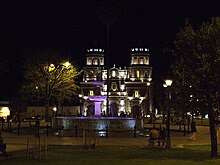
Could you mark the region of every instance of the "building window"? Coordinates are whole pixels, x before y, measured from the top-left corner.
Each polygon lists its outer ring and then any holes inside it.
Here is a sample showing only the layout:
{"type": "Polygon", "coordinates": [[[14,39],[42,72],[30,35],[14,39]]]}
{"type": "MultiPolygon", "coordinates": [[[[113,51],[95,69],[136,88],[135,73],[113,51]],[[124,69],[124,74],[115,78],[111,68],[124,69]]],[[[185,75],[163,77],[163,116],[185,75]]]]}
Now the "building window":
{"type": "Polygon", "coordinates": [[[120,100],[120,105],[123,106],[125,105],[125,101],[124,100],[120,100]]]}
{"type": "Polygon", "coordinates": [[[140,71],[138,71],[140,70],[136,71],[137,78],[141,77],[140,76],[140,71]]]}
{"type": "Polygon", "coordinates": [[[112,72],[112,77],[116,77],[116,71],[114,69],[112,72]]]}
{"type": "Polygon", "coordinates": [[[139,91],[135,91],[135,97],[139,97],[139,91]]]}
{"type": "Polygon", "coordinates": [[[144,64],[144,62],[143,58],[138,59],[140,60],[140,64],[144,64]]]}
{"type": "Polygon", "coordinates": [[[120,87],[121,91],[124,91],[125,89],[125,85],[123,84],[122,83],[120,87]]]}
{"type": "Polygon", "coordinates": [[[111,85],[111,89],[112,91],[116,91],[117,89],[117,85],[114,81],[111,85]]]}
{"type": "Polygon", "coordinates": [[[92,96],[94,95],[93,90],[90,90],[89,95],[92,96]]]}
{"type": "Polygon", "coordinates": [[[107,91],[107,84],[104,84],[103,87],[103,91],[107,91]]]}
{"type": "Polygon", "coordinates": [[[104,58],[100,58],[100,65],[104,65],[104,58]]]}
{"type": "Polygon", "coordinates": [[[135,57],[134,56],[133,64],[138,64],[138,59],[135,57]]]}
{"type": "Polygon", "coordinates": [[[98,59],[93,59],[93,65],[98,65],[98,59]]]}

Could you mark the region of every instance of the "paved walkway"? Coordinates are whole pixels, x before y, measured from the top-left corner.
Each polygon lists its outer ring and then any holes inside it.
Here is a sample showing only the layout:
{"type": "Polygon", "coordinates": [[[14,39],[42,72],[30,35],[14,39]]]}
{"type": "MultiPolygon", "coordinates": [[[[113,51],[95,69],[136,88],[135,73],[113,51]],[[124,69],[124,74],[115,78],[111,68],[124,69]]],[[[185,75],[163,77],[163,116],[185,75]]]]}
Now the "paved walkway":
{"type": "MultiPolygon", "coordinates": [[[[173,147],[174,146],[195,145],[197,145],[210,144],[210,140],[209,127],[201,126],[197,126],[197,128],[198,132],[196,137],[196,141],[193,141],[189,140],[190,134],[185,136],[183,136],[183,132],[171,132],[171,138],[173,147]]],[[[98,140],[98,145],[101,146],[147,146],[148,142],[148,138],[146,137],[137,136],[136,138],[132,137],[124,138],[109,137],[109,138],[104,137],[100,137],[98,140]]],[[[7,145],[7,150],[8,152],[20,150],[26,150],[27,146],[27,139],[29,138],[33,140],[33,136],[29,135],[22,135],[18,136],[17,134],[5,132],[2,132],[2,136],[4,140],[4,141],[7,145]]],[[[84,142],[82,137],[61,137],[53,135],[45,136],[45,138],[48,145],[83,145],[84,142]]]]}

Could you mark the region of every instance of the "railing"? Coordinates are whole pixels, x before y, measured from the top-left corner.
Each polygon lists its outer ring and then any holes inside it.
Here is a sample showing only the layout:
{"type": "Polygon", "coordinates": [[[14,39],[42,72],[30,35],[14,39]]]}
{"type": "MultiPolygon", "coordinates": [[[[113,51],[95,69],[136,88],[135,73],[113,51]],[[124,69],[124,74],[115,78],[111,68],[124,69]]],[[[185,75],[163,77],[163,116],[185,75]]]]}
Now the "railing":
{"type": "Polygon", "coordinates": [[[105,137],[107,138],[111,136],[113,137],[118,136],[132,136],[136,139],[137,131],[138,133],[137,128],[135,125],[133,129],[121,130],[110,129],[107,125],[105,128],[106,129],[82,129],[75,125],[73,130],[67,130],[59,129],[59,133],[57,133],[61,136],[72,136],[76,137],[83,136],[83,133],[86,132],[88,136],[89,135],[94,136],[105,137]]]}

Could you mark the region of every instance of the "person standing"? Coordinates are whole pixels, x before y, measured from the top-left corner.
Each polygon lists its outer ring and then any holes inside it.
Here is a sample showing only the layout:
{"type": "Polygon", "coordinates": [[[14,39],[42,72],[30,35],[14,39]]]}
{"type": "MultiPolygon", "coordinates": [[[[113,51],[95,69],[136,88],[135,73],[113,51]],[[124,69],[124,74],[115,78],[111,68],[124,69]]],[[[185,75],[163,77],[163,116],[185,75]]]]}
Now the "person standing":
{"type": "Polygon", "coordinates": [[[7,144],[3,143],[3,139],[1,135],[1,131],[0,133],[0,152],[2,152],[2,156],[5,157],[9,156],[8,155],[6,151],[6,145],[7,144]]]}
{"type": "Polygon", "coordinates": [[[165,130],[164,126],[160,132],[158,139],[158,145],[159,147],[162,140],[162,146],[166,145],[165,144],[165,140],[167,135],[166,132],[166,128],[165,130]]]}
{"type": "Polygon", "coordinates": [[[193,120],[191,124],[191,128],[192,136],[191,135],[190,140],[196,140],[196,133],[197,131],[196,126],[196,122],[194,121],[193,120]]]}

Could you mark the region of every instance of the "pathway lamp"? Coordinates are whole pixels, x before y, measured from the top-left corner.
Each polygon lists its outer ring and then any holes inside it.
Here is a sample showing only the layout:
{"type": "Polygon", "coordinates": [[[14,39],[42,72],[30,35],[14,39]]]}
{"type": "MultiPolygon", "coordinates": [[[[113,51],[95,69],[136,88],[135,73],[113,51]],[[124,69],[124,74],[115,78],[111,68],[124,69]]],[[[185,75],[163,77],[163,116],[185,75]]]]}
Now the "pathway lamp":
{"type": "Polygon", "coordinates": [[[172,80],[170,79],[166,79],[165,82],[166,83],[162,85],[166,88],[166,92],[165,90],[166,94],[167,104],[167,121],[166,123],[167,135],[165,148],[168,149],[172,148],[171,147],[171,143],[170,130],[170,111],[171,95],[171,90],[172,80]]]}

